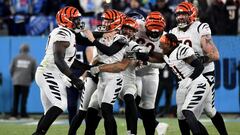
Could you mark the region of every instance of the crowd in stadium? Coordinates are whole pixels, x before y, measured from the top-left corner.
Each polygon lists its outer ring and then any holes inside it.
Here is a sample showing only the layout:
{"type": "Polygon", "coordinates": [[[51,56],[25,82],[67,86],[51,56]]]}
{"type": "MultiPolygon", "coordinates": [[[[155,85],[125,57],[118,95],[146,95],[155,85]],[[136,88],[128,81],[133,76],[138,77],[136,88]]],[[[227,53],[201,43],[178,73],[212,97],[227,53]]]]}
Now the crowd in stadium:
{"type": "MultiPolygon", "coordinates": [[[[20,0],[0,0],[0,35],[45,35],[55,27],[56,27],[55,15],[60,7],[68,5],[75,6],[82,13],[84,18],[90,23],[86,24],[91,28],[94,29],[100,22],[99,14],[106,8],[112,8],[125,13],[135,11],[141,13],[145,18],[148,12],[153,11],[159,11],[163,14],[167,21],[166,31],[176,25],[174,20],[175,16],[174,12],[173,12],[177,4],[185,0],[111,0],[83,0],[85,1],[79,0],[20,0]]],[[[239,0],[188,0],[198,6],[199,12],[199,17],[201,21],[209,23],[212,30],[213,35],[237,35],[240,33],[240,29],[238,24],[240,21],[238,21],[239,17],[239,0]]]]}

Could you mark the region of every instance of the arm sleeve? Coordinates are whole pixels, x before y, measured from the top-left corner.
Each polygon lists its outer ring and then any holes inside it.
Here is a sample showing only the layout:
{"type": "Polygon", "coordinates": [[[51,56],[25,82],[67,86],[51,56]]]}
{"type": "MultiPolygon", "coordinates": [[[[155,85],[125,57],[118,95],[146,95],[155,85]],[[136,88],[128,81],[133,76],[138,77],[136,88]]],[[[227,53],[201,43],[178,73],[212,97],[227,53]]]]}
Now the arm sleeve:
{"type": "MultiPolygon", "coordinates": [[[[77,44],[83,45],[86,46],[93,46],[93,43],[92,42],[88,40],[89,39],[81,35],[81,33],[77,33],[79,34],[76,34],[76,40],[77,44]]],[[[94,37],[97,38],[101,38],[103,35],[103,33],[101,32],[93,32],[94,37]]]]}
{"type": "Polygon", "coordinates": [[[110,46],[107,46],[103,44],[101,44],[98,40],[94,40],[93,44],[95,44],[93,45],[97,47],[97,49],[98,49],[103,53],[109,56],[113,56],[112,55],[117,53],[118,52],[126,45],[127,45],[127,42],[121,39],[120,39],[116,41],[110,46]]]}
{"type": "Polygon", "coordinates": [[[80,72],[81,76],[86,70],[90,70],[91,66],[87,64],[83,63],[80,61],[76,59],[75,59],[72,65],[71,64],[71,68],[76,69],[80,69],[81,73],[80,72]]]}
{"type": "Polygon", "coordinates": [[[190,77],[193,81],[195,79],[201,74],[204,69],[204,67],[202,63],[197,59],[193,60],[190,64],[193,68],[194,66],[194,71],[193,72],[190,76],[190,77]]]}

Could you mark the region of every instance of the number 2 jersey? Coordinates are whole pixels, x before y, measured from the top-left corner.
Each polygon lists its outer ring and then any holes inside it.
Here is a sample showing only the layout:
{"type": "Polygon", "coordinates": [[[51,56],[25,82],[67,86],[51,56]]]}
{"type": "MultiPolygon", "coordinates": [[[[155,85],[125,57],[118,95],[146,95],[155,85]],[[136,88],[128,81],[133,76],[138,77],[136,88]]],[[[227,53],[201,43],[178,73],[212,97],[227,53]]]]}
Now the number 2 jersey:
{"type": "MultiPolygon", "coordinates": [[[[204,35],[211,35],[211,30],[208,24],[206,23],[202,23],[198,21],[196,21],[192,23],[186,31],[179,30],[179,28],[177,27],[173,28],[170,32],[177,36],[177,37],[180,42],[193,48],[195,53],[200,54],[198,55],[203,56],[203,49],[202,51],[200,40],[201,42],[201,37],[204,35]]],[[[204,68],[205,66],[203,73],[214,71],[214,63],[212,62],[210,63],[204,64],[204,68]]]]}
{"type": "Polygon", "coordinates": [[[69,47],[66,48],[64,60],[67,64],[70,67],[74,60],[76,55],[76,46],[75,48],[76,42],[75,35],[73,32],[66,28],[62,27],[57,27],[50,33],[46,47],[45,51],[45,55],[40,65],[42,65],[41,66],[43,70],[47,69],[54,70],[59,70],[57,66],[54,61],[54,43],[57,41],[66,41],[70,43],[69,47]]]}

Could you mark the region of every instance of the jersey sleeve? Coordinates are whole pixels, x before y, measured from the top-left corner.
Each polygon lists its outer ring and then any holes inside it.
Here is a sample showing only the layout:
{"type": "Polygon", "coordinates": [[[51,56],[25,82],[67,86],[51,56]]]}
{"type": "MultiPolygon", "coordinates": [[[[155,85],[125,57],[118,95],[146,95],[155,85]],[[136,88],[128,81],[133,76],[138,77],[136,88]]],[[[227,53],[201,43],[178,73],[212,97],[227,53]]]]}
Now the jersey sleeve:
{"type": "Polygon", "coordinates": [[[184,59],[191,56],[195,54],[193,49],[190,47],[186,45],[180,45],[177,49],[177,59],[180,60],[184,59]]]}
{"type": "Polygon", "coordinates": [[[198,26],[197,30],[200,35],[200,36],[207,35],[211,35],[211,31],[210,27],[208,23],[202,23],[198,26]]]}

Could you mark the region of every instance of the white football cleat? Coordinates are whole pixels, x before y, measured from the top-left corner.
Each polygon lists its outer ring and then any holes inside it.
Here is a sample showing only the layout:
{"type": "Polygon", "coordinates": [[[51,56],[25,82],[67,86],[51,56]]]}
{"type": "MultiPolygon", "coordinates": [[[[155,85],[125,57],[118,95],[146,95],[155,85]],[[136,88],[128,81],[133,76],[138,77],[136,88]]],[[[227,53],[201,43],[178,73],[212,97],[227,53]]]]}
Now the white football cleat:
{"type": "Polygon", "coordinates": [[[158,123],[158,124],[156,128],[156,132],[157,130],[158,135],[166,135],[167,130],[169,126],[167,123],[158,123]]]}

